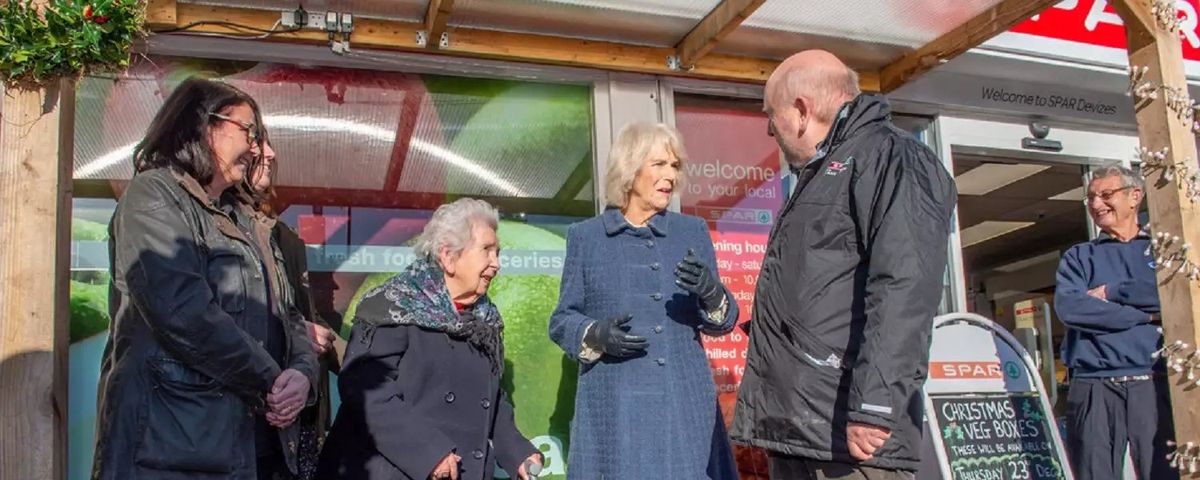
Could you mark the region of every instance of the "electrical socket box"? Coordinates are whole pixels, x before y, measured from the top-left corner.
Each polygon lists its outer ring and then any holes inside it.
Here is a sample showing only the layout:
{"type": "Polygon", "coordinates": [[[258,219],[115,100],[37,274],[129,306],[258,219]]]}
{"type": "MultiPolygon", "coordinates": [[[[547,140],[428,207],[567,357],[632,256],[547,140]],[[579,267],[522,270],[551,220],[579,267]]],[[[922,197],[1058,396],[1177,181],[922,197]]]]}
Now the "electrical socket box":
{"type": "Polygon", "coordinates": [[[326,12],[308,12],[308,21],[305,28],[309,28],[321,30],[327,30],[326,21],[326,12]]]}
{"type": "MultiPolygon", "coordinates": [[[[306,29],[326,30],[326,12],[316,12],[300,11],[305,15],[303,28],[306,29]]],[[[296,15],[298,11],[294,10],[281,11],[280,25],[286,28],[294,28],[298,27],[296,20],[296,15]]]]}

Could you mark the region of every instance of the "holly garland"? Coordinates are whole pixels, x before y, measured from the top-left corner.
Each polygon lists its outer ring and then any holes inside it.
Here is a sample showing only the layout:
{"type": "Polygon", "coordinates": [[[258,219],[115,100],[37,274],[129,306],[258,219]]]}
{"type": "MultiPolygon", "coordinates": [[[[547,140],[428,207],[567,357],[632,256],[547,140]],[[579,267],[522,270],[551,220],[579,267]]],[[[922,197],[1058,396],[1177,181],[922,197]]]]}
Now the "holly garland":
{"type": "Polygon", "coordinates": [[[0,78],[7,87],[35,88],[53,83],[63,78],[77,78],[85,74],[121,70],[128,66],[133,41],[144,34],[145,8],[144,0],[52,0],[42,9],[32,5],[29,0],[10,0],[4,5],[0,5],[0,78]]]}

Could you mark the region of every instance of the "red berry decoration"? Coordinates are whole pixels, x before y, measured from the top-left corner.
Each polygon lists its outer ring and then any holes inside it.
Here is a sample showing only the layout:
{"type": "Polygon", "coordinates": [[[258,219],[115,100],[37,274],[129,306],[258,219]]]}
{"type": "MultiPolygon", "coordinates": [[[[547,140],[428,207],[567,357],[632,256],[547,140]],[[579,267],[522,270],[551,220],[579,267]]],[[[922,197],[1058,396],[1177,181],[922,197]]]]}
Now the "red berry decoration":
{"type": "Polygon", "coordinates": [[[109,17],[100,15],[94,18],[94,22],[97,24],[101,24],[101,25],[106,23],[109,21],[109,17]]]}
{"type": "Polygon", "coordinates": [[[92,19],[93,17],[93,8],[91,4],[85,6],[83,10],[83,14],[84,18],[88,19],[92,19]]]}

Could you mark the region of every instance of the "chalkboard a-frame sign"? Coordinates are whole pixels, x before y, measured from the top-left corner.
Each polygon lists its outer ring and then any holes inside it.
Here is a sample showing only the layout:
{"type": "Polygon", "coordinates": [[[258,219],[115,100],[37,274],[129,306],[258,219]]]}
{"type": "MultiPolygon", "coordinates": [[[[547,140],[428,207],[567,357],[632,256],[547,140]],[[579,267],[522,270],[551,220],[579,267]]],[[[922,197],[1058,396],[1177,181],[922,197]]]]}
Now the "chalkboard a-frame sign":
{"type": "Polygon", "coordinates": [[[936,319],[931,347],[929,377],[926,383],[926,421],[943,480],[1073,480],[1043,386],[1031,359],[1012,336],[986,318],[972,314],[950,314],[936,319]]]}
{"type": "Polygon", "coordinates": [[[1037,396],[1013,394],[971,396],[939,396],[930,398],[941,428],[935,434],[940,435],[951,478],[958,480],[1036,480],[1065,479],[1064,467],[1060,459],[1059,451],[1049,433],[1052,424],[1040,407],[1037,396]]]}

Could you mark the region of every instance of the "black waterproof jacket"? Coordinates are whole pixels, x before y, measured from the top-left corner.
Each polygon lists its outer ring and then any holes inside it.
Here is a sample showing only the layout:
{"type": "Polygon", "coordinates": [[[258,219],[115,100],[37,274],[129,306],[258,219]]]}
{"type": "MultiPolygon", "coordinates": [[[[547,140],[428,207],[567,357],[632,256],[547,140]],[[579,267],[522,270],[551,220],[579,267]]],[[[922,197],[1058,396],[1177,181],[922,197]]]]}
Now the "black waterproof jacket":
{"type": "MultiPolygon", "coordinates": [[[[266,412],[265,398],[282,369],[294,368],[315,382],[316,358],[297,316],[282,313],[291,306],[278,278],[278,251],[270,257],[223,212],[212,205],[199,183],[188,175],[161,168],[136,174],[122,197],[110,225],[111,286],[110,291],[111,332],[101,362],[95,458],[92,478],[110,480],[165,479],[256,479],[254,415],[266,412]],[[273,311],[285,319],[285,365],[278,364],[259,341],[273,311]]],[[[291,469],[295,469],[296,424],[280,431],[281,449],[291,469]]]]}
{"type": "Polygon", "coordinates": [[[923,410],[921,387],[926,377],[930,334],[942,288],[949,230],[957,195],[953,180],[934,153],[908,133],[891,125],[889,105],[881,95],[862,95],[843,106],[827,138],[819,145],[817,156],[796,172],[797,186],[773,228],[757,287],[752,320],[746,373],[739,392],[731,434],[735,441],[783,454],[819,460],[853,463],[846,446],[846,428],[849,420],[890,428],[893,435],[866,465],[902,470],[917,470],[923,410]]]}

